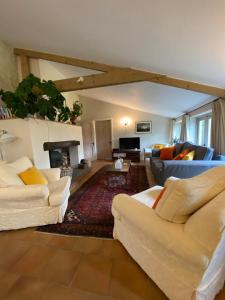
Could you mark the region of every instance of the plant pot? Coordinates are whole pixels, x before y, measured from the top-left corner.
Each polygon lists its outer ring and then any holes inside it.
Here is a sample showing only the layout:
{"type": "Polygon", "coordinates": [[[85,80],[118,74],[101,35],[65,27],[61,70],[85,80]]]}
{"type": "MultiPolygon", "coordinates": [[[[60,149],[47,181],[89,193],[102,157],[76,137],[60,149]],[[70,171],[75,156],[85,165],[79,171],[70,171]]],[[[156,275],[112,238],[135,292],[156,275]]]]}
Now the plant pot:
{"type": "Polygon", "coordinates": [[[74,125],[76,125],[77,116],[74,116],[70,118],[71,123],[74,125]]]}

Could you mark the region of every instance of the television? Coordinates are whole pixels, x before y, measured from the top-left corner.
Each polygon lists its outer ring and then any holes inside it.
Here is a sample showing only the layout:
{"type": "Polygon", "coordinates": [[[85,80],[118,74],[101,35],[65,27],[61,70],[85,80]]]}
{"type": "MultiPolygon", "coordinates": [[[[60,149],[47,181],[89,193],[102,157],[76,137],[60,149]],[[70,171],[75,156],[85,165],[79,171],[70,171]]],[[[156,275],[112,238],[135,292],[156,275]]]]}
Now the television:
{"type": "Polygon", "coordinates": [[[128,138],[119,138],[119,146],[120,150],[127,150],[140,149],[140,137],[130,137],[128,138]]]}

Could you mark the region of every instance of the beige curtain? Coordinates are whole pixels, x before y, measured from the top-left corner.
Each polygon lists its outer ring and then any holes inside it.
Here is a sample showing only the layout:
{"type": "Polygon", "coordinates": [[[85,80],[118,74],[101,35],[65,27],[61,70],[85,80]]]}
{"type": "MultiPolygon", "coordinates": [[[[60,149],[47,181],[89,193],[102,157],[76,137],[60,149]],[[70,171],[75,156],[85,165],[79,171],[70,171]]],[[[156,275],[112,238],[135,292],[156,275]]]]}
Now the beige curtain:
{"type": "Polygon", "coordinates": [[[188,141],[189,139],[189,134],[190,120],[190,116],[187,114],[186,114],[182,116],[181,128],[180,137],[180,141],[188,141]]]}
{"type": "Polygon", "coordinates": [[[215,149],[215,153],[225,155],[225,99],[220,98],[212,103],[212,118],[211,137],[211,146],[215,149]]]}

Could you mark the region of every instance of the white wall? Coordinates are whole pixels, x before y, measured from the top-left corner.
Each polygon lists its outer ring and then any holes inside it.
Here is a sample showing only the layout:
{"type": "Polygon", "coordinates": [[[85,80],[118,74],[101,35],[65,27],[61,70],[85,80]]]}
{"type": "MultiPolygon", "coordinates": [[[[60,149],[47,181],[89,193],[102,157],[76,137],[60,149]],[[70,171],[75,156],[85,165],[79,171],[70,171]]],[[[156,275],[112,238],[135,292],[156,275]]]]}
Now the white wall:
{"type": "Polygon", "coordinates": [[[142,149],[156,143],[168,143],[170,138],[171,119],[164,117],[135,110],[131,109],[90,98],[79,95],[79,99],[83,104],[83,114],[81,118],[81,122],[97,120],[106,119],[111,119],[113,127],[113,139],[112,143],[114,148],[118,147],[118,141],[120,137],[132,137],[139,136],[141,143],[141,149],[142,149]],[[135,121],[152,121],[152,134],[135,134],[135,121]],[[130,118],[131,124],[126,128],[121,124],[121,120],[125,117],[130,118]]]}
{"type": "Polygon", "coordinates": [[[83,152],[83,147],[82,130],[80,126],[71,125],[55,122],[33,119],[14,119],[10,120],[0,120],[0,128],[8,131],[14,134],[18,139],[14,142],[5,146],[5,160],[12,161],[24,155],[26,155],[34,161],[35,165],[39,168],[50,168],[49,155],[48,151],[43,151],[43,146],[44,142],[52,142],[70,140],[75,140],[80,141],[80,146],[78,146],[78,156],[79,160],[84,157],[83,152]]]}

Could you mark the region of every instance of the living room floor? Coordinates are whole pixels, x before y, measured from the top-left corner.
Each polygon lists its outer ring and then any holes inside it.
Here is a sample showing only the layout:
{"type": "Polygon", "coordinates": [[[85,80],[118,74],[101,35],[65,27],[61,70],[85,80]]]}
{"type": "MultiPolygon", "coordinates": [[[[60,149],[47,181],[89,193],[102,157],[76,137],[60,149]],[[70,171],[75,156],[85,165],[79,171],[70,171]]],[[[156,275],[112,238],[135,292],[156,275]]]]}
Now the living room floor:
{"type": "MultiPolygon", "coordinates": [[[[149,300],[168,299],[161,291],[133,260],[124,248],[118,241],[107,239],[58,235],[39,232],[34,229],[26,229],[22,230],[0,232],[0,299],[5,300],[46,300],[55,300],[59,299],[70,300],[149,300]]],[[[73,186],[73,190],[76,190],[82,183],[96,172],[106,162],[96,162],[93,166],[92,171],[73,186]]],[[[216,299],[219,300],[225,299],[225,288],[216,299]]]]}

